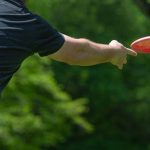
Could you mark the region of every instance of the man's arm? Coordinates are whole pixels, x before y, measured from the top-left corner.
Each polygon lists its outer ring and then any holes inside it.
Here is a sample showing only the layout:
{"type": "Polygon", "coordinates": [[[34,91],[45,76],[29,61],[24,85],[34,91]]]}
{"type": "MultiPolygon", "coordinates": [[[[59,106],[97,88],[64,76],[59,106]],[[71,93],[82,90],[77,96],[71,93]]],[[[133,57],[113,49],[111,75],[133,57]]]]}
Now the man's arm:
{"type": "Polygon", "coordinates": [[[137,55],[136,52],[124,47],[124,46],[116,41],[113,41],[108,45],[101,44],[95,43],[86,39],[77,39],[64,35],[65,41],[65,42],[61,49],[59,50],[55,53],[49,56],[53,59],[55,60],[70,64],[71,65],[88,66],[95,65],[97,64],[110,62],[111,63],[114,65],[118,66],[119,69],[122,69],[124,64],[127,62],[126,58],[127,54],[135,56],[137,55]]]}

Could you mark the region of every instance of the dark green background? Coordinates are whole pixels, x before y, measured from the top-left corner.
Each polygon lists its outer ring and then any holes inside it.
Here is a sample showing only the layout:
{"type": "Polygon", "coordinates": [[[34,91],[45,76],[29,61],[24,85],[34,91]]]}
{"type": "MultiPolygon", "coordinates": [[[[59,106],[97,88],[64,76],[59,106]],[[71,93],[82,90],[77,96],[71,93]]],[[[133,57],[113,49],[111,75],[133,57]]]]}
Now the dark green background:
{"type": "MultiPolygon", "coordinates": [[[[150,101],[149,97],[150,91],[150,55],[140,54],[136,58],[128,56],[128,63],[122,72],[110,64],[103,64],[90,67],[69,66],[61,63],[52,61],[48,58],[41,58],[38,56],[34,56],[25,61],[22,67],[10,83],[4,94],[4,98],[0,103],[0,150],[92,150],[150,150],[150,101]]],[[[150,24],[149,20],[137,6],[135,2],[130,0],[38,0],[30,0],[28,6],[32,11],[42,16],[61,32],[77,38],[82,37],[87,38],[93,41],[101,43],[108,43],[115,38],[129,48],[130,43],[136,39],[141,37],[150,35],[150,24]]]]}

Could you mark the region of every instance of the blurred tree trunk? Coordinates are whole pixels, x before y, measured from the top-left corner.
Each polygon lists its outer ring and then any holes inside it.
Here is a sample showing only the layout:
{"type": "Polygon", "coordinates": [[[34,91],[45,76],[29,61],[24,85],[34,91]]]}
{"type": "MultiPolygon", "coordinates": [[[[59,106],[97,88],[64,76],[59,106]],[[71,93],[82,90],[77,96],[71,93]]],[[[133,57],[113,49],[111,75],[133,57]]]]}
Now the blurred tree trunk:
{"type": "Polygon", "coordinates": [[[141,10],[149,17],[150,17],[150,1],[146,0],[134,0],[141,10]]]}

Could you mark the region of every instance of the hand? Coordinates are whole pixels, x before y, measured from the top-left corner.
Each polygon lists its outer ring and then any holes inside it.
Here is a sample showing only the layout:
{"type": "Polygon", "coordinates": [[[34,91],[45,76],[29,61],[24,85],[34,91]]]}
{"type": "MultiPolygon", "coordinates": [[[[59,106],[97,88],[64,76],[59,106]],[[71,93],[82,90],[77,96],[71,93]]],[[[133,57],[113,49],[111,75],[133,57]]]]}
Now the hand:
{"type": "Polygon", "coordinates": [[[114,51],[114,53],[112,57],[110,62],[114,65],[118,67],[119,69],[123,69],[123,65],[127,63],[127,56],[128,54],[133,56],[137,56],[137,53],[134,51],[130,49],[123,46],[122,44],[115,40],[114,40],[110,42],[109,45],[114,51]]]}

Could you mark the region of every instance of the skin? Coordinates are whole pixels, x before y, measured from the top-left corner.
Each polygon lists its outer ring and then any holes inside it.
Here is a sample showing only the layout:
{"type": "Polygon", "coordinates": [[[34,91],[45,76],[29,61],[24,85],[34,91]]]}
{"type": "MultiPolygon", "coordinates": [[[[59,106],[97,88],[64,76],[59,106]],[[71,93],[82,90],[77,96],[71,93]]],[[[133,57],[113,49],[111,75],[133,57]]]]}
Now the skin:
{"type": "MultiPolygon", "coordinates": [[[[123,65],[127,63],[127,55],[136,56],[137,56],[137,53],[134,51],[130,49],[123,46],[122,44],[115,40],[113,40],[108,44],[102,44],[93,42],[87,39],[82,38],[78,39],[65,35],[63,35],[65,40],[65,42],[61,48],[61,49],[57,51],[57,52],[49,56],[51,59],[62,62],[72,65],[86,66],[90,66],[103,63],[110,63],[116,66],[120,69],[123,69],[123,65]]],[[[25,0],[21,0],[25,3],[27,1],[25,0]]]]}
{"type": "Polygon", "coordinates": [[[104,44],[101,44],[90,41],[91,40],[80,38],[82,39],[77,39],[64,35],[65,38],[65,42],[61,49],[59,50],[55,53],[49,56],[52,58],[52,59],[73,65],[86,66],[90,66],[103,63],[110,63],[116,66],[120,69],[123,69],[123,65],[127,63],[127,55],[137,56],[137,53],[134,51],[123,46],[122,44],[115,40],[111,41],[108,45],[104,44]]]}

